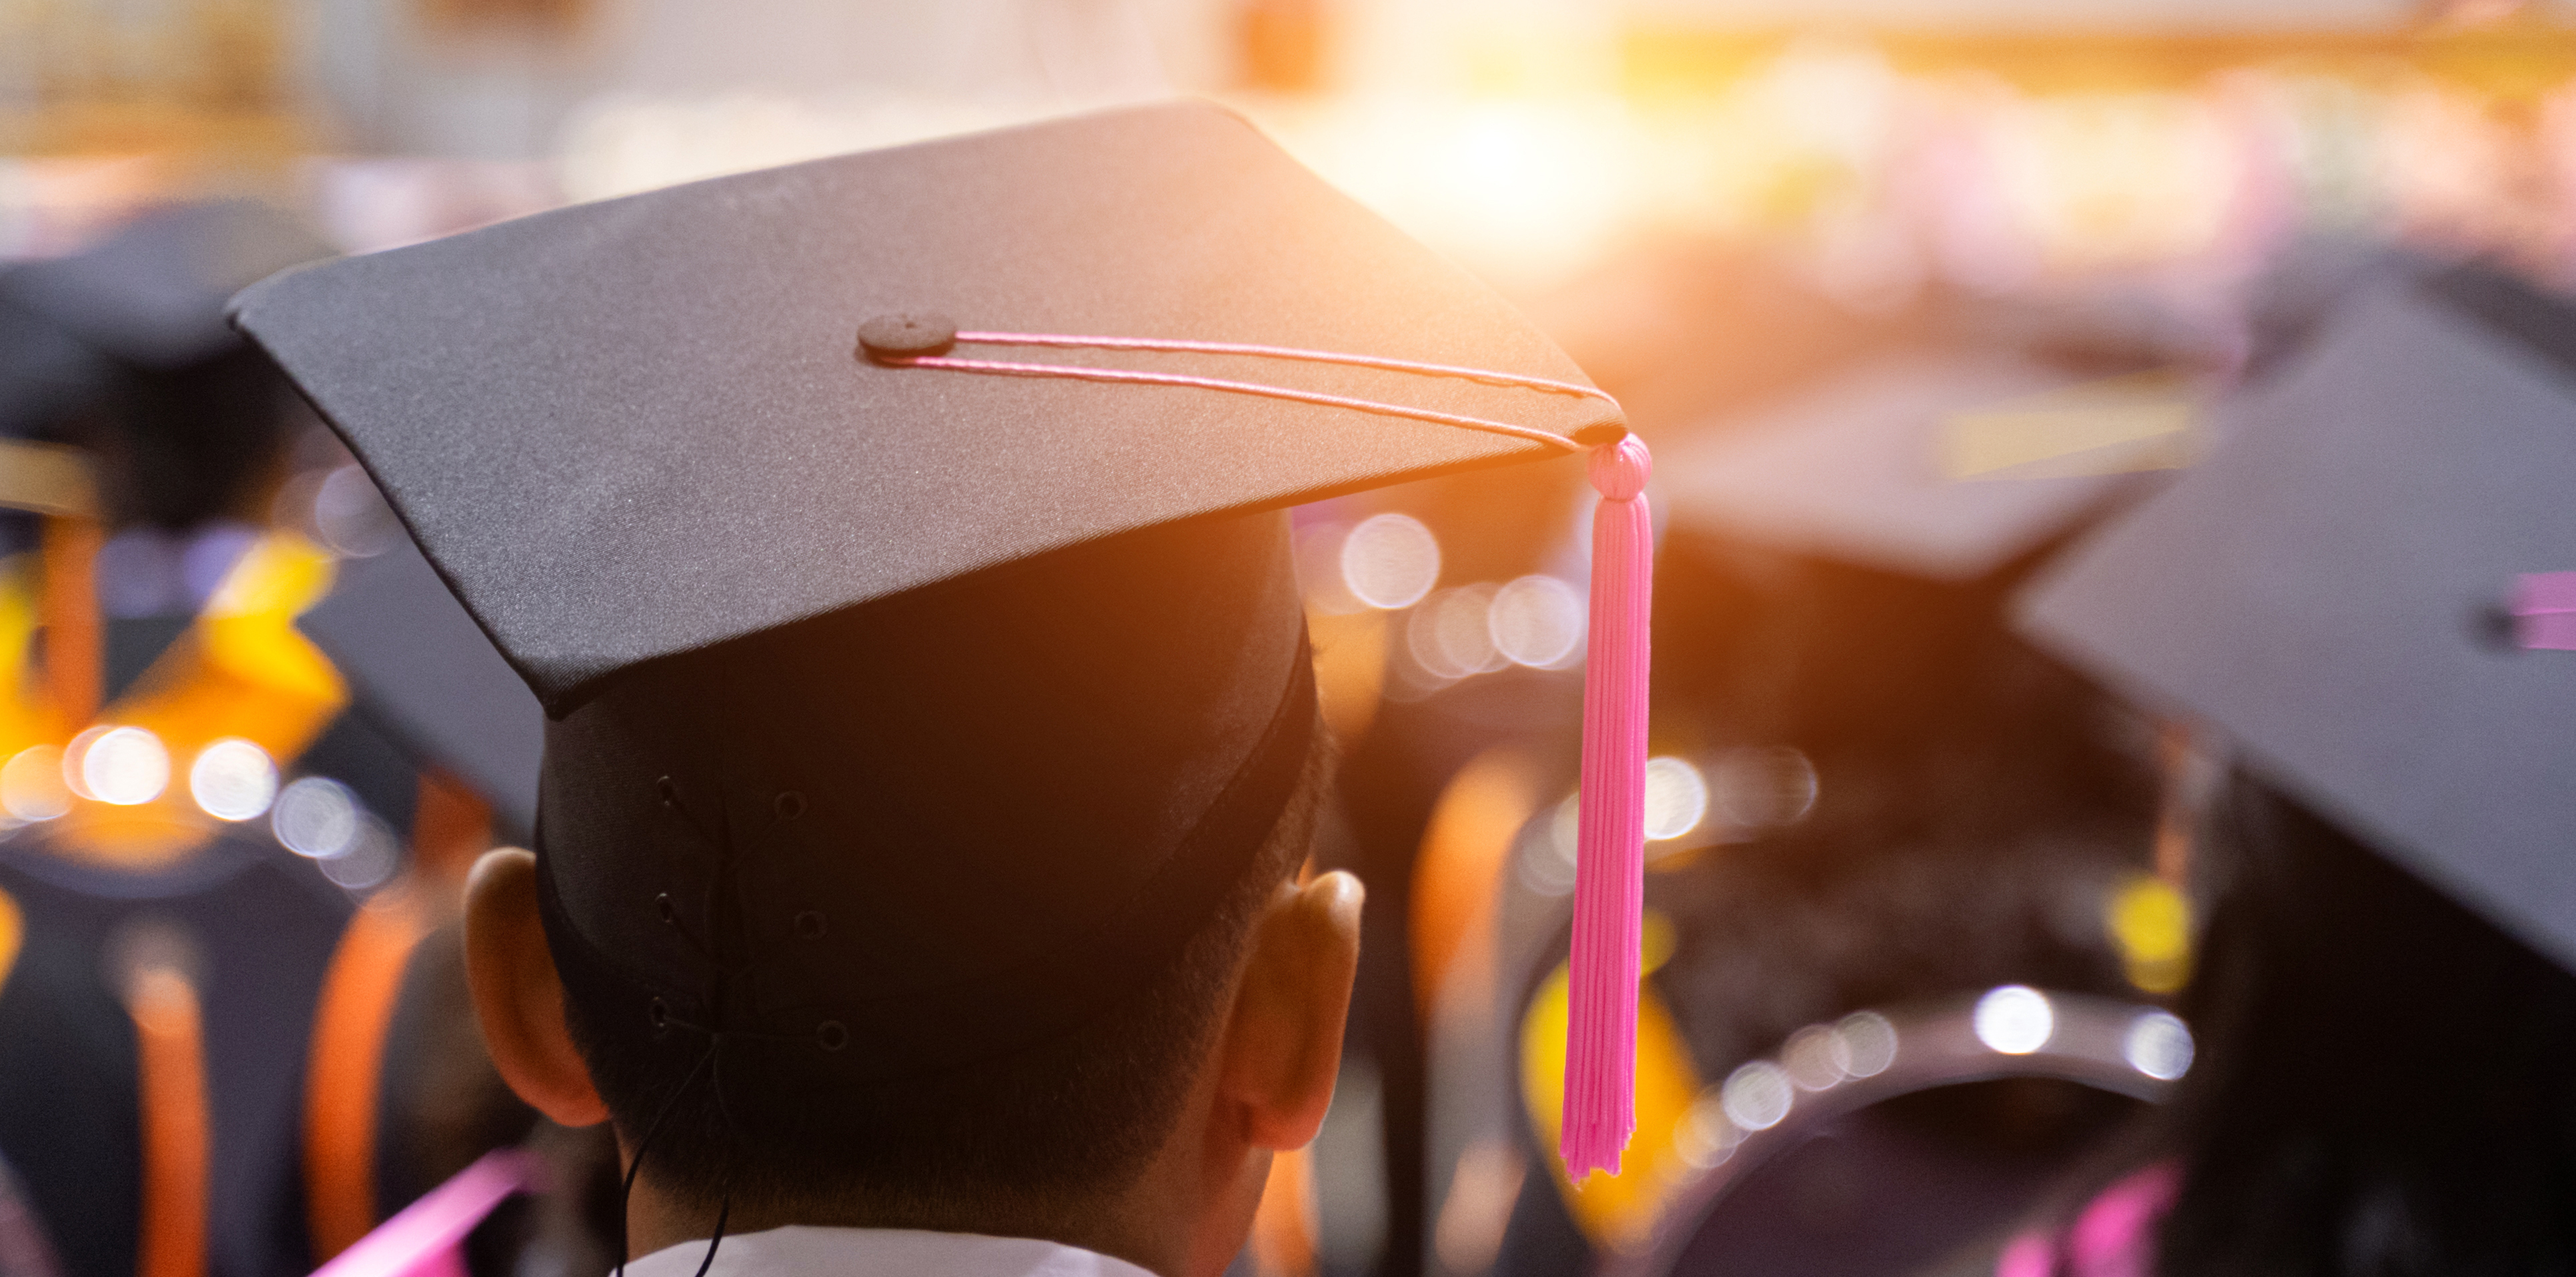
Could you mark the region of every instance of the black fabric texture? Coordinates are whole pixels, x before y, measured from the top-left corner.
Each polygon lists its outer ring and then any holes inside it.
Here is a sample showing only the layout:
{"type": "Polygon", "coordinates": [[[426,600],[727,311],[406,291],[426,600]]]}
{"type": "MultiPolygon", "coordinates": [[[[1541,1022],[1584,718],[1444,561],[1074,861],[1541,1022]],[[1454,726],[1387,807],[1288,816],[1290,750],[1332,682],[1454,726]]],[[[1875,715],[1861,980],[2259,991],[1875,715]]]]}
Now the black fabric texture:
{"type": "MultiPolygon", "coordinates": [[[[304,1087],[312,1021],[322,980],[352,906],[313,866],[261,839],[228,833],[168,874],[137,874],[78,866],[43,846],[42,826],[23,831],[0,852],[0,885],[19,900],[27,921],[28,943],[80,955],[101,995],[117,1002],[107,971],[118,943],[135,925],[150,926],[182,936],[197,958],[211,1136],[208,1240],[210,1277],[296,1277],[312,1269],[302,1177],[304,1087]]],[[[110,1134],[130,1110],[129,1102],[102,1108],[97,1118],[110,1134]]]]}
{"type": "Polygon", "coordinates": [[[29,927],[16,961],[0,983],[0,1153],[18,1173],[28,1201],[52,1241],[66,1277],[133,1277],[137,1260],[136,1222],[140,1213],[141,1145],[135,1030],[123,1006],[96,977],[96,955],[46,927],[29,927]]]}
{"type": "MultiPolygon", "coordinates": [[[[679,659],[618,687],[553,727],[540,840],[558,968],[582,1005],[646,1020],[656,999],[678,1022],[745,1035],[741,1048],[781,1059],[820,1088],[994,1058],[1067,1031],[1141,986],[1204,925],[1283,815],[1311,749],[1314,679],[1286,554],[1285,518],[1271,515],[1134,535],[1041,564],[679,659]],[[846,1047],[816,1046],[824,1020],[847,1032],[846,1047]]],[[[698,1031],[667,1034],[676,1059],[705,1048],[698,1031]]]]}
{"type": "Polygon", "coordinates": [[[406,544],[375,558],[345,565],[331,594],[296,621],[354,687],[354,709],[405,747],[417,763],[443,768],[471,784],[492,806],[497,837],[522,845],[532,839],[545,724],[543,710],[416,549],[406,544]]]}
{"type": "Polygon", "coordinates": [[[2239,400],[2215,453],[2171,488],[2072,553],[2023,600],[2022,623],[2039,640],[2158,711],[2206,722],[2243,750],[2250,767],[2524,942],[2576,969],[2576,858],[2567,855],[2576,802],[2564,761],[2576,752],[2576,653],[2518,649],[2500,622],[2522,574],[2576,570],[2576,382],[2565,363],[2536,353],[2531,334],[2576,329],[2576,309],[2490,276],[2378,289],[2357,301],[2259,392],[2239,400]]]}
{"type": "Polygon", "coordinates": [[[0,271],[0,438],[34,438],[47,432],[61,417],[99,394],[112,379],[113,366],[102,356],[8,296],[8,272],[0,271]]]}
{"type": "MultiPolygon", "coordinates": [[[[885,314],[937,311],[969,328],[1264,343],[1460,365],[1579,382],[1582,372],[1488,288],[1333,191],[1236,117],[1204,103],[1142,108],[782,168],[562,210],[431,243],[290,272],[243,293],[235,317],[343,435],[458,595],[555,715],[571,710],[617,670],[1136,528],[1288,504],[1451,470],[1551,455],[1548,445],[1440,424],[1234,393],[874,366],[855,351],[859,324],[885,314]]],[[[1492,418],[1567,435],[1617,427],[1618,409],[1602,400],[1466,380],[1279,360],[1099,351],[1042,353],[1045,360],[1222,376],[1492,418]]],[[[1029,357],[1017,348],[962,348],[1001,359],[1029,357]]]]}

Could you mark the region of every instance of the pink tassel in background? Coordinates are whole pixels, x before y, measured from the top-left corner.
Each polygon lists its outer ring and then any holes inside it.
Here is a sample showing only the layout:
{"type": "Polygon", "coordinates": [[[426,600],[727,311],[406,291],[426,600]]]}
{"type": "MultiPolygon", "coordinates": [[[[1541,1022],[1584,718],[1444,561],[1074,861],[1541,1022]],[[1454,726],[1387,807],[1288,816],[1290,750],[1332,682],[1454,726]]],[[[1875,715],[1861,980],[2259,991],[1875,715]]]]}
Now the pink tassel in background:
{"type": "Polygon", "coordinates": [[[1591,453],[1590,478],[1602,497],[1595,514],[1581,775],[1577,878],[1569,969],[1570,999],[1560,1153],[1577,1184],[1594,1168],[1617,1174],[1634,1126],[1635,1047],[1641,938],[1644,782],[1647,745],[1649,630],[1653,546],[1650,513],[1643,490],[1652,469],[1646,446],[1632,436],[1591,453]]]}

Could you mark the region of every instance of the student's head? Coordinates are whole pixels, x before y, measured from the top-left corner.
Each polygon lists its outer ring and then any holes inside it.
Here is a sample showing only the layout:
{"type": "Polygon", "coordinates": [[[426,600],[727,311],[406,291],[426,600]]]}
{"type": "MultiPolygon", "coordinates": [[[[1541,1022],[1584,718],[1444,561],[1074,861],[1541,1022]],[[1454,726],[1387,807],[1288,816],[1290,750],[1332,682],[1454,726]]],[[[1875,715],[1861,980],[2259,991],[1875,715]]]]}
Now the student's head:
{"type": "Polygon", "coordinates": [[[1297,886],[1330,768],[1279,517],[1261,517],[1143,534],[631,670],[549,724],[538,855],[498,856],[476,878],[468,928],[481,1013],[506,1077],[560,1122],[607,1116],[640,1164],[652,1201],[703,1221],[874,1223],[1079,1240],[1174,1270],[1202,1247],[1230,1255],[1257,1194],[1262,1150],[1303,1143],[1328,1100],[1356,947],[1355,884],[1340,878],[1297,886]],[[1083,1231],[1131,1209],[1190,1236],[1156,1243],[1083,1231]]]}
{"type": "Polygon", "coordinates": [[[2576,1264],[2576,977],[2317,813],[2265,784],[2240,776],[2213,818],[2206,860],[2223,881],[2186,1007],[2201,1044],[2171,1111],[2170,1150],[2186,1170],[2183,1192],[2160,1237],[2165,1273],[2465,1274],[2562,1272],[2576,1264]]]}
{"type": "MultiPolygon", "coordinates": [[[[891,1224],[963,1231],[1033,1229],[1115,1208],[1169,1157],[1217,1144],[1253,1152],[1305,1143],[1329,1099],[1357,945],[1357,889],[1345,874],[1298,882],[1329,774],[1327,750],[1312,754],[1293,805],[1212,916],[1162,968],[1101,1014],[1067,1032],[1001,1058],[847,1089],[776,1122],[758,1047],[729,1050],[721,1083],[677,1067],[648,1026],[608,1020],[574,997],[549,1024],[546,1003],[558,997],[535,904],[537,866],[525,852],[497,851],[478,871],[472,894],[479,1000],[496,1055],[523,1095],[571,1124],[606,1116],[630,1153],[659,1120],[643,1178],[691,1211],[709,1217],[730,1198],[736,1219],[891,1224]]],[[[1248,1208],[1249,1198],[1207,1204],[1248,1208]]]]}

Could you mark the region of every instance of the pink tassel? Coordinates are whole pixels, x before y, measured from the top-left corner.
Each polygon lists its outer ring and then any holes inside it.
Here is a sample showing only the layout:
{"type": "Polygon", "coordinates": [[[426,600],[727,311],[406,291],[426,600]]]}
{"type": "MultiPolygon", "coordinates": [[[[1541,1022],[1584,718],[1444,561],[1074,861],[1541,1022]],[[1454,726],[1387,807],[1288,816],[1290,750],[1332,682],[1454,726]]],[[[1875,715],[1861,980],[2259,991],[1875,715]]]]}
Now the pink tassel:
{"type": "Polygon", "coordinates": [[[461,1248],[466,1236],[507,1198],[537,1185],[540,1167],[534,1155],[514,1148],[491,1151],[443,1184],[417,1200],[315,1271],[312,1277],[464,1277],[461,1248]]]}
{"type": "Polygon", "coordinates": [[[1569,971],[1570,999],[1560,1153],[1578,1184],[1594,1168],[1617,1174],[1634,1126],[1635,1047],[1641,952],[1644,786],[1647,740],[1652,544],[1651,516],[1643,490],[1651,471],[1651,456],[1634,436],[1592,452],[1589,476],[1602,498],[1595,511],[1576,885],[1569,971]]]}

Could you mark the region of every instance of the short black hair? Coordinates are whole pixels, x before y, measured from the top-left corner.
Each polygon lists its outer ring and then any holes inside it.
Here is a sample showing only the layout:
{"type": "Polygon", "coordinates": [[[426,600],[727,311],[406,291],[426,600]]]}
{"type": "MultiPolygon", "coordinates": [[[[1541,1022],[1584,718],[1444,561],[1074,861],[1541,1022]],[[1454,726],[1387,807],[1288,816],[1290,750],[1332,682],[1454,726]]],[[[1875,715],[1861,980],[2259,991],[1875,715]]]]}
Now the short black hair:
{"type": "Polygon", "coordinates": [[[640,1018],[602,1015],[567,986],[567,1025],[617,1130],[630,1146],[652,1134],[648,1158],[656,1187],[701,1210],[752,1204],[814,1221],[933,1226],[956,1219],[960,1208],[1050,1212],[1132,1184],[1168,1136],[1265,902],[1307,857],[1334,768],[1329,735],[1319,720],[1297,789],[1270,836],[1214,913],[1156,976],[1104,1013],[1052,1039],[995,1059],[892,1081],[851,1085],[797,1111],[794,1121],[763,1121],[753,1131],[725,1099],[759,1094],[764,1085],[759,1052],[728,1053],[717,1074],[693,1078],[640,1018]]]}
{"type": "Polygon", "coordinates": [[[2576,977],[2264,780],[2240,773],[2216,811],[2207,842],[2223,884],[2185,1007],[2199,1041],[2198,1058],[2169,1108],[2163,1148],[2185,1171],[2181,1191],[2158,1236],[2160,1273],[2489,1274],[2576,1271],[2576,977]]]}

